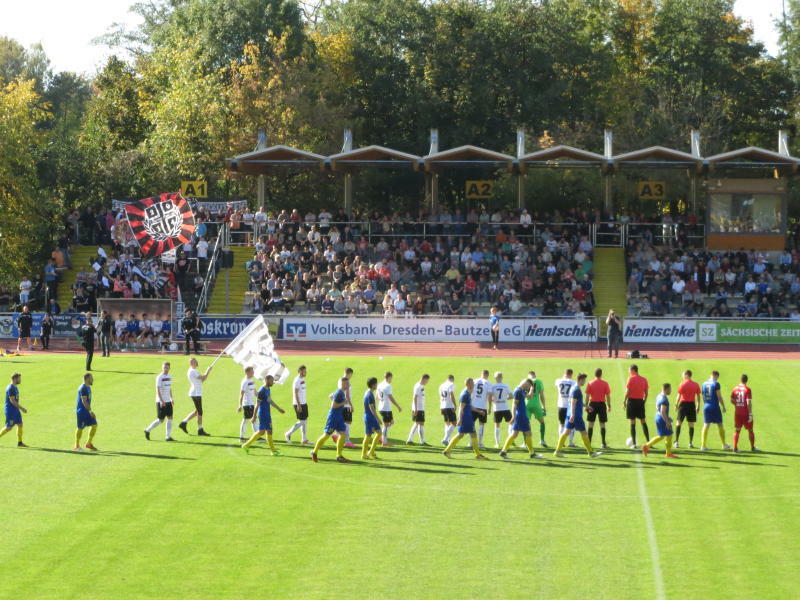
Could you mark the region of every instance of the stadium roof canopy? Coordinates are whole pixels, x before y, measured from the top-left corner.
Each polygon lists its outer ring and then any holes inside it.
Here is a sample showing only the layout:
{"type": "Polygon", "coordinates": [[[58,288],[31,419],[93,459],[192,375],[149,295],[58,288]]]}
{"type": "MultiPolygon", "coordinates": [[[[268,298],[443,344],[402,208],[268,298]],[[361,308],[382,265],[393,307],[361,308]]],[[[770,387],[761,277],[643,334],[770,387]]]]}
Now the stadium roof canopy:
{"type": "Polygon", "coordinates": [[[720,167],[748,168],[761,168],[765,167],[772,168],[787,168],[793,172],[797,172],[800,160],[789,155],[751,146],[727,152],[714,155],[705,159],[709,171],[713,171],[720,167]]]}
{"type": "Polygon", "coordinates": [[[613,156],[611,160],[614,169],[618,170],[624,167],[673,168],[680,168],[693,167],[698,173],[702,171],[703,163],[702,157],[693,155],[685,152],[661,146],[650,147],[613,156]]]}
{"type": "Polygon", "coordinates": [[[400,169],[409,168],[416,171],[419,167],[421,157],[377,145],[369,146],[343,152],[329,156],[325,162],[332,171],[343,171],[366,167],[400,169]]]}
{"type": "Polygon", "coordinates": [[[243,154],[231,159],[226,159],[226,165],[228,170],[245,174],[257,175],[270,173],[277,169],[301,170],[320,169],[324,166],[325,156],[283,145],[277,145],[243,154]]]}
{"type": "Polygon", "coordinates": [[[565,145],[559,145],[553,147],[542,149],[524,155],[517,159],[519,170],[523,172],[529,167],[549,168],[556,167],[592,167],[599,166],[604,169],[609,161],[603,155],[565,145]]]}
{"type": "Polygon", "coordinates": [[[429,154],[421,159],[426,172],[436,172],[448,167],[503,168],[513,171],[514,157],[506,154],[470,145],[466,145],[429,154]]]}

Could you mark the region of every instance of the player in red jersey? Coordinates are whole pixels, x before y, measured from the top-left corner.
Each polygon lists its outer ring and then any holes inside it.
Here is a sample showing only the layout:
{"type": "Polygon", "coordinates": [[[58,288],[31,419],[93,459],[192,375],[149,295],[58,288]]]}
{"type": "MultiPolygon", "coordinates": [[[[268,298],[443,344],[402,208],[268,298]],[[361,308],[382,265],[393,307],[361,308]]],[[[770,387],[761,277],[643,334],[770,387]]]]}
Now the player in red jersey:
{"type": "Polygon", "coordinates": [[[752,452],[760,450],[755,445],[755,438],[753,428],[752,395],[751,389],[747,386],[748,376],[744,373],[740,379],[741,383],[734,388],[731,394],[731,400],[735,408],[734,421],[735,427],[733,451],[739,453],[738,446],[741,427],[743,427],[748,430],[749,438],[752,452]]]}

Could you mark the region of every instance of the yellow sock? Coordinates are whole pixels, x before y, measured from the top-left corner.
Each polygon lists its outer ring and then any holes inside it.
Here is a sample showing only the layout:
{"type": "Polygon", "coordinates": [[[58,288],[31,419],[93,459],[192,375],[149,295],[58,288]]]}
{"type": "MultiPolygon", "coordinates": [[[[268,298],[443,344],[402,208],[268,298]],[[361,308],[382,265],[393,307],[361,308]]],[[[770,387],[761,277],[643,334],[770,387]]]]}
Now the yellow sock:
{"type": "Polygon", "coordinates": [[[275,453],[276,449],[273,440],[272,432],[267,432],[266,437],[266,438],[271,451],[275,453]]]}
{"type": "Polygon", "coordinates": [[[75,435],[75,447],[80,447],[80,441],[82,434],[82,429],[77,429],[75,435]]]}
{"type": "Polygon", "coordinates": [[[533,448],[532,437],[529,433],[524,436],[524,441],[525,445],[528,450],[529,454],[533,452],[533,448]]]}
{"type": "Polygon", "coordinates": [[[23,435],[23,427],[21,424],[17,426],[17,434],[18,442],[22,443],[23,435]]]}
{"type": "Polygon", "coordinates": [[[567,438],[568,438],[569,434],[568,430],[565,430],[561,435],[558,440],[555,450],[555,453],[559,451],[565,446],[567,438]]]}
{"type": "Polygon", "coordinates": [[[588,434],[585,432],[581,432],[581,435],[584,447],[586,448],[588,454],[591,454],[593,451],[590,440],[589,441],[588,434]]]}
{"type": "Polygon", "coordinates": [[[704,426],[701,434],[702,446],[703,448],[707,447],[708,427],[704,426]]]}
{"type": "Polygon", "coordinates": [[[11,431],[11,428],[9,427],[3,427],[1,431],[0,429],[0,437],[2,437],[10,431],[11,431]]]}
{"type": "Polygon", "coordinates": [[[336,446],[337,458],[343,456],[343,450],[345,442],[345,436],[340,432],[337,441],[336,446]]]}
{"type": "Polygon", "coordinates": [[[502,452],[508,452],[509,448],[513,445],[515,444],[516,439],[515,437],[509,436],[506,441],[502,449],[502,452]]]}
{"type": "Polygon", "coordinates": [[[97,425],[93,425],[89,430],[87,442],[87,444],[91,444],[95,435],[97,429],[97,425]]]}
{"type": "Polygon", "coordinates": [[[257,440],[262,436],[262,432],[258,431],[257,431],[242,445],[243,449],[251,446],[257,440]]]}
{"type": "MultiPolygon", "coordinates": [[[[653,445],[654,445],[664,439],[664,437],[662,436],[657,436],[653,438],[648,442],[647,441],[645,445],[649,446],[647,447],[652,449],[653,445]]],[[[672,446],[668,444],[668,446],[670,446],[671,447],[672,446]]]]}
{"type": "Polygon", "coordinates": [[[478,442],[477,435],[471,435],[471,444],[474,452],[477,457],[481,454],[478,442]]]}
{"type": "Polygon", "coordinates": [[[672,453],[673,437],[672,435],[668,435],[670,436],[666,436],[666,449],[665,453],[666,455],[670,455],[672,453]]]}
{"type": "Polygon", "coordinates": [[[315,444],[313,451],[315,454],[318,453],[321,448],[328,439],[330,436],[330,434],[324,433],[317,441],[315,444]]]}
{"type": "Polygon", "coordinates": [[[377,432],[372,435],[373,438],[369,452],[370,456],[375,457],[376,455],[376,450],[381,440],[381,436],[377,432]]]}
{"type": "Polygon", "coordinates": [[[362,444],[362,451],[361,455],[362,459],[367,459],[368,455],[370,444],[372,437],[372,433],[364,437],[362,444]]]}
{"type": "Polygon", "coordinates": [[[719,434],[722,445],[725,446],[726,442],[725,441],[725,431],[723,426],[719,424],[718,430],[719,428],[719,434]]]}
{"type": "Polygon", "coordinates": [[[464,436],[464,434],[458,433],[457,435],[452,438],[447,447],[446,447],[444,452],[450,452],[455,446],[464,436]]]}

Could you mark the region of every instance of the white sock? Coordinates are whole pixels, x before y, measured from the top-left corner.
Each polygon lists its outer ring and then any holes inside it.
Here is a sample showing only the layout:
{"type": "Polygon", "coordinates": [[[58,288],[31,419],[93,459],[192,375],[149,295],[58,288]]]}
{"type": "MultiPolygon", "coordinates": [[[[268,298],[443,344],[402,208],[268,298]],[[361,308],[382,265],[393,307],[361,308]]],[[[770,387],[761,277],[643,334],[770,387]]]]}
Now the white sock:
{"type": "Polygon", "coordinates": [[[302,435],[302,441],[308,441],[307,434],[307,422],[308,421],[304,420],[300,422],[300,427],[302,435]]]}
{"type": "Polygon", "coordinates": [[[172,419],[167,419],[166,424],[166,438],[170,438],[171,437],[173,421],[172,419]]]}
{"type": "Polygon", "coordinates": [[[407,440],[407,442],[412,442],[415,434],[418,428],[418,424],[414,423],[409,433],[407,440]]]}
{"type": "Polygon", "coordinates": [[[445,436],[445,440],[449,442],[450,439],[455,429],[455,426],[451,424],[447,426],[445,436]]]}
{"type": "Polygon", "coordinates": [[[418,431],[421,445],[425,443],[424,436],[424,426],[420,424],[418,426],[418,431]]]}
{"type": "Polygon", "coordinates": [[[509,424],[508,427],[508,436],[510,437],[513,432],[513,428],[511,424],[509,424]]]}
{"type": "Polygon", "coordinates": [[[574,443],[574,438],[575,430],[573,429],[571,429],[569,434],[569,438],[570,444],[574,443]]]}
{"type": "Polygon", "coordinates": [[[346,443],[350,443],[350,424],[345,423],[345,437],[346,443]]]}
{"type": "Polygon", "coordinates": [[[247,420],[246,418],[243,418],[240,427],[240,439],[244,439],[245,437],[246,428],[247,420]]]}
{"type": "Polygon", "coordinates": [[[258,431],[258,429],[256,423],[251,423],[252,427],[252,429],[254,433],[258,431]]]}
{"type": "Polygon", "coordinates": [[[478,430],[478,437],[479,445],[483,446],[484,424],[480,423],[478,430]]]}
{"type": "Polygon", "coordinates": [[[294,423],[291,428],[287,431],[286,436],[290,438],[292,434],[299,429],[300,429],[300,423],[299,421],[295,423],[294,423]]]}
{"type": "Polygon", "coordinates": [[[448,438],[448,434],[450,426],[449,424],[445,424],[444,427],[443,440],[449,439],[448,438]]]}
{"type": "Polygon", "coordinates": [[[388,440],[388,434],[389,426],[385,425],[382,428],[382,442],[387,444],[388,440]]]}
{"type": "Polygon", "coordinates": [[[149,432],[156,428],[156,427],[160,425],[161,421],[157,419],[148,426],[145,431],[149,432]]]}
{"type": "Polygon", "coordinates": [[[500,426],[498,423],[496,426],[495,424],[494,434],[496,445],[500,446],[500,426]]]}

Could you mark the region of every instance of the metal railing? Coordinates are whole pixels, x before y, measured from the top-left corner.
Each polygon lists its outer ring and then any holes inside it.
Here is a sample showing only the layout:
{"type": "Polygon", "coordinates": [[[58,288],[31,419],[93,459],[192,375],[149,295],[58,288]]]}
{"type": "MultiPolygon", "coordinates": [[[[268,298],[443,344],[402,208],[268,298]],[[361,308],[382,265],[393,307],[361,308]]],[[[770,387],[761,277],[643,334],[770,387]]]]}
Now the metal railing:
{"type": "Polygon", "coordinates": [[[210,293],[216,274],[216,264],[227,237],[227,232],[228,226],[222,222],[210,257],[208,261],[207,269],[202,290],[195,309],[198,314],[206,309],[210,293]]]}

